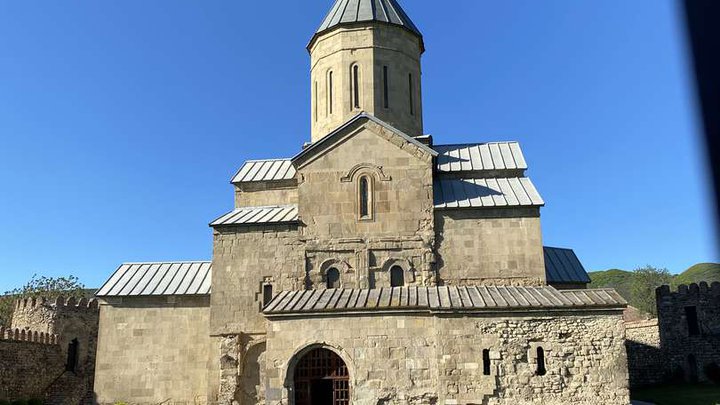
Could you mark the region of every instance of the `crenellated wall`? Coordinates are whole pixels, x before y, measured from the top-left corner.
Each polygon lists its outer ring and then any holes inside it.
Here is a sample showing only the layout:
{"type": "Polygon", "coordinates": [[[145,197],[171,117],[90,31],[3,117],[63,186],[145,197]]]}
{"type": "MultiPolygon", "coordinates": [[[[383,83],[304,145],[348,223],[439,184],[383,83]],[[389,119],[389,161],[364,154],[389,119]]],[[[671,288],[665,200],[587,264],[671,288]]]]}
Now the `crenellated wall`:
{"type": "Polygon", "coordinates": [[[10,329],[0,329],[0,367],[2,374],[0,378],[0,398],[4,395],[9,399],[32,398],[44,399],[48,404],[74,404],[91,394],[94,376],[99,314],[98,301],[92,300],[59,297],[53,301],[42,298],[26,298],[16,302],[10,329]]]}
{"type": "Polygon", "coordinates": [[[697,380],[703,382],[709,380],[704,368],[713,363],[720,366],[720,296],[720,283],[716,282],[711,285],[702,281],[700,284],[680,285],[677,291],[671,291],[668,286],[659,287],[656,291],[659,330],[661,346],[666,356],[670,373],[675,376],[683,376],[687,380],[692,381],[697,380]],[[692,312],[696,318],[694,323],[692,312]]]}
{"type": "Polygon", "coordinates": [[[45,390],[57,378],[64,372],[65,358],[58,343],[58,336],[40,331],[0,328],[0,400],[8,400],[38,398],[44,398],[45,390]]]}

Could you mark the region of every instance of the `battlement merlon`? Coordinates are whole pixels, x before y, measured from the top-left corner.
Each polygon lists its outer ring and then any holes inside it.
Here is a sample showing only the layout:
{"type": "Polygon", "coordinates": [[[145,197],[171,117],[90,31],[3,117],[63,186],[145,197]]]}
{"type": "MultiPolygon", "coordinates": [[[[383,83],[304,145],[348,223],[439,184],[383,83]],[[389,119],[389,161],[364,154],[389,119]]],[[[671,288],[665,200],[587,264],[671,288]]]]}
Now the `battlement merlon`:
{"type": "Polygon", "coordinates": [[[44,297],[36,297],[20,299],[16,300],[15,312],[34,309],[41,307],[49,307],[57,309],[64,308],[82,310],[97,310],[99,306],[98,301],[94,298],[89,300],[86,298],[77,299],[73,297],[67,298],[60,296],[55,299],[52,302],[44,297]]]}
{"type": "Polygon", "coordinates": [[[710,285],[706,282],[701,282],[698,284],[694,283],[689,285],[682,285],[678,286],[677,291],[672,291],[668,285],[659,286],[656,290],[656,297],[659,303],[662,298],[671,299],[679,297],[706,296],[720,296],[720,282],[714,282],[710,285]]]}
{"type": "Polygon", "coordinates": [[[59,336],[55,334],[26,330],[17,328],[15,329],[7,329],[3,327],[0,327],[0,341],[11,341],[26,342],[49,345],[55,345],[59,344],[59,336]]]}

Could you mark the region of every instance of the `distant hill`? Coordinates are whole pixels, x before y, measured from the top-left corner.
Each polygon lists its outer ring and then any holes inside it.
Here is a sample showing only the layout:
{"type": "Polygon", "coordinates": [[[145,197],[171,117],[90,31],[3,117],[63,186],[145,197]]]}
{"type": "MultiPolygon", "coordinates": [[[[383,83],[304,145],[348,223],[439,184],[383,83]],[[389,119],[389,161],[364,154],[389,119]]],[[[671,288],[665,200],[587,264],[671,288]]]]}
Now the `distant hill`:
{"type": "MultiPolygon", "coordinates": [[[[592,281],[589,288],[604,288],[608,287],[616,289],[626,300],[631,301],[630,290],[630,284],[633,277],[633,272],[619,269],[609,269],[611,270],[591,272],[589,274],[592,281]]],[[[691,267],[680,274],[673,276],[673,287],[683,284],[697,283],[704,281],[711,283],[716,281],[720,282],[720,263],[701,263],[691,267]]]]}
{"type": "Polygon", "coordinates": [[[720,282],[720,264],[716,263],[701,263],[693,266],[681,274],[677,275],[674,280],[677,285],[682,284],[698,283],[702,281],[705,281],[709,283],[716,282],[720,282]]]}

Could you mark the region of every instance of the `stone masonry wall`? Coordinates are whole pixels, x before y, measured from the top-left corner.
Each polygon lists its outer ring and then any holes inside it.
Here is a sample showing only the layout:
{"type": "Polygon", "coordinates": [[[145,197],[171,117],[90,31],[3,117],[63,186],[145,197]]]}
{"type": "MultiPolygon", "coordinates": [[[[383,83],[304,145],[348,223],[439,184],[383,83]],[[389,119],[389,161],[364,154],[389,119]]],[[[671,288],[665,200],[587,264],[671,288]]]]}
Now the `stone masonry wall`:
{"type": "Polygon", "coordinates": [[[41,298],[37,299],[25,299],[17,302],[12,321],[12,328],[32,330],[57,335],[60,348],[63,355],[67,356],[68,347],[73,340],[78,340],[78,360],[76,370],[76,374],[84,376],[91,380],[94,374],[95,357],[97,344],[99,313],[97,300],[92,300],[59,297],[51,302],[41,298]]]}
{"type": "Polygon", "coordinates": [[[542,237],[538,209],[501,209],[477,211],[443,210],[435,212],[437,255],[437,262],[439,277],[442,283],[449,285],[481,285],[486,284],[545,285],[545,270],[542,237]]]}
{"type": "Polygon", "coordinates": [[[720,366],[720,308],[720,283],[714,283],[710,286],[704,282],[699,284],[681,285],[676,292],[671,292],[668,286],[657,288],[656,293],[661,346],[667,358],[669,370],[672,375],[683,376],[689,381],[696,380],[703,382],[709,380],[704,371],[705,367],[713,363],[720,366]],[[693,308],[697,316],[697,334],[691,333],[690,321],[686,315],[688,310],[693,308]]]}
{"type": "Polygon", "coordinates": [[[260,311],[263,303],[263,285],[267,283],[273,286],[274,291],[305,289],[304,251],[298,237],[297,226],[281,225],[280,226],[232,227],[216,229],[213,242],[213,280],[211,304],[210,335],[221,335],[265,333],[265,322],[260,311]]]}
{"type": "Polygon", "coordinates": [[[297,193],[297,180],[286,180],[284,181],[246,183],[235,185],[235,208],[297,204],[298,200],[297,193]]]}
{"type": "Polygon", "coordinates": [[[657,384],[662,382],[668,377],[666,359],[660,344],[660,338],[657,319],[656,319],[625,323],[626,331],[626,340],[625,344],[628,358],[629,378],[630,387],[639,387],[657,384]]]}
{"type": "Polygon", "coordinates": [[[421,76],[421,48],[419,38],[403,29],[385,24],[373,24],[365,27],[339,27],[319,37],[311,47],[312,124],[311,133],[313,143],[318,141],[362,111],[370,113],[411,136],[423,135],[421,76]],[[360,83],[360,108],[355,108],[352,96],[351,68],[354,64],[360,67],[359,79],[360,83]],[[383,66],[388,66],[388,109],[384,105],[383,66]],[[414,77],[414,110],[411,115],[409,100],[410,95],[409,73],[414,77]],[[333,71],[333,107],[331,112],[328,106],[330,101],[328,75],[333,71]]]}
{"type": "Polygon", "coordinates": [[[297,319],[270,319],[265,358],[267,382],[265,389],[267,401],[274,404],[288,404],[291,395],[293,366],[310,347],[324,347],[334,351],[343,358],[350,370],[352,403],[357,405],[396,404],[488,404],[492,405],[559,404],[569,403],[595,405],[599,403],[625,405],[629,403],[622,317],[620,313],[576,313],[572,314],[521,314],[497,316],[394,315],[321,317],[297,319]],[[547,374],[536,375],[537,347],[545,349],[547,374]],[[490,375],[484,375],[482,352],[485,348],[490,350],[490,375]]]}
{"type": "Polygon", "coordinates": [[[57,343],[58,337],[44,332],[21,330],[7,330],[0,328],[0,400],[39,399],[43,399],[45,395],[45,390],[64,372],[66,359],[57,343]]]}
{"type": "Polygon", "coordinates": [[[209,314],[209,298],[205,296],[192,297],[162,297],[113,299],[102,303],[100,313],[100,331],[95,382],[95,390],[98,404],[113,404],[119,402],[138,404],[205,404],[207,399],[209,350],[212,343],[208,336],[209,314]]]}

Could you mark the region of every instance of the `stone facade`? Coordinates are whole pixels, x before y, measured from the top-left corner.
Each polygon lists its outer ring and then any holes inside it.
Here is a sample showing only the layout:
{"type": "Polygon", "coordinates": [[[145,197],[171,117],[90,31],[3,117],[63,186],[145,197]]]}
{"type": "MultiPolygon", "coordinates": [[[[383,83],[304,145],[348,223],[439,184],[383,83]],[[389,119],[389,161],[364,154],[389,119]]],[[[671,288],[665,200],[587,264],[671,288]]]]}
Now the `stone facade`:
{"type": "Polygon", "coordinates": [[[661,345],[665,354],[669,372],[673,376],[682,376],[689,381],[708,382],[708,377],[705,371],[706,367],[712,364],[720,366],[720,307],[720,283],[714,283],[710,286],[704,282],[699,284],[681,285],[676,292],[671,292],[668,286],[659,287],[656,294],[657,298],[658,320],[661,345]]]}
{"type": "Polygon", "coordinates": [[[539,209],[507,209],[481,211],[445,210],[436,212],[438,264],[441,282],[451,285],[485,285],[483,284],[545,285],[545,269],[539,209]]]}
{"type": "Polygon", "coordinates": [[[300,320],[288,319],[273,319],[269,328],[265,359],[267,380],[266,397],[269,404],[292,404],[292,379],[294,363],[311,347],[323,347],[336,352],[349,365],[353,404],[532,404],[542,398],[542,403],[625,404],[629,402],[625,376],[624,331],[620,314],[546,314],[542,316],[518,313],[510,317],[481,315],[455,316],[406,315],[321,317],[300,320]],[[535,354],[538,347],[545,348],[547,374],[538,376],[535,354]],[[490,374],[484,376],[483,349],[490,350],[490,374]]]}
{"type": "MultiPolygon", "coordinates": [[[[532,198],[518,178],[526,176],[524,158],[511,162],[511,151],[495,144],[497,167],[441,173],[431,136],[423,136],[420,58],[424,50],[423,38],[415,30],[387,21],[366,20],[339,24],[315,34],[308,48],[311,56],[312,115],[311,144],[306,144],[294,158],[283,160],[295,170],[295,177],[278,175],[275,164],[257,164],[235,180],[235,210],[213,224],[212,287],[199,296],[177,295],[177,288],[149,298],[158,285],[196,283],[190,280],[175,280],[170,271],[144,275],[151,264],[135,264],[134,270],[113,275],[101,291],[100,342],[96,378],[98,402],[247,405],[272,404],[498,404],[628,404],[622,304],[599,290],[595,301],[555,293],[546,280],[540,221],[541,197],[532,198]],[[336,307],[281,317],[263,311],[293,291],[328,300],[340,291],[368,292],[384,291],[386,297],[399,294],[400,288],[436,288],[443,286],[495,286],[478,307],[495,307],[493,312],[472,312],[459,295],[447,312],[422,311],[411,305],[385,312],[372,308],[362,313],[336,307]],[[464,179],[494,179],[507,186],[499,191],[473,183],[472,200],[489,200],[493,208],[464,205],[462,209],[444,209],[436,203],[437,181],[455,180],[459,199],[464,179]],[[344,363],[323,378],[295,382],[293,370],[315,348],[325,348],[344,363]],[[504,299],[496,286],[519,286],[529,299],[504,299]],[[277,216],[275,208],[298,214],[277,216]],[[508,305],[499,311],[497,301],[508,305]],[[306,398],[313,389],[316,399],[306,398]],[[505,201],[504,192],[515,196],[505,201]]],[[[338,0],[334,11],[360,6],[367,14],[400,6],[385,0],[338,0]]]]}
{"type": "Polygon", "coordinates": [[[423,51],[421,39],[404,29],[386,24],[369,23],[350,27],[340,27],[326,34],[316,37],[308,48],[311,56],[312,116],[311,135],[314,143],[340,126],[362,111],[370,113],[411,136],[423,135],[421,76],[420,58],[423,51]],[[354,66],[358,66],[359,102],[355,104],[354,95],[353,72],[354,66]],[[386,109],[384,90],[385,68],[388,76],[388,101],[386,109]],[[414,104],[411,111],[410,96],[414,104]]]}
{"type": "Polygon", "coordinates": [[[96,401],[100,404],[114,404],[118,402],[153,404],[163,403],[182,404],[206,403],[208,387],[208,363],[211,347],[211,341],[208,335],[209,313],[209,301],[207,297],[150,297],[106,301],[101,304],[98,354],[95,384],[97,396],[96,401]]]}

